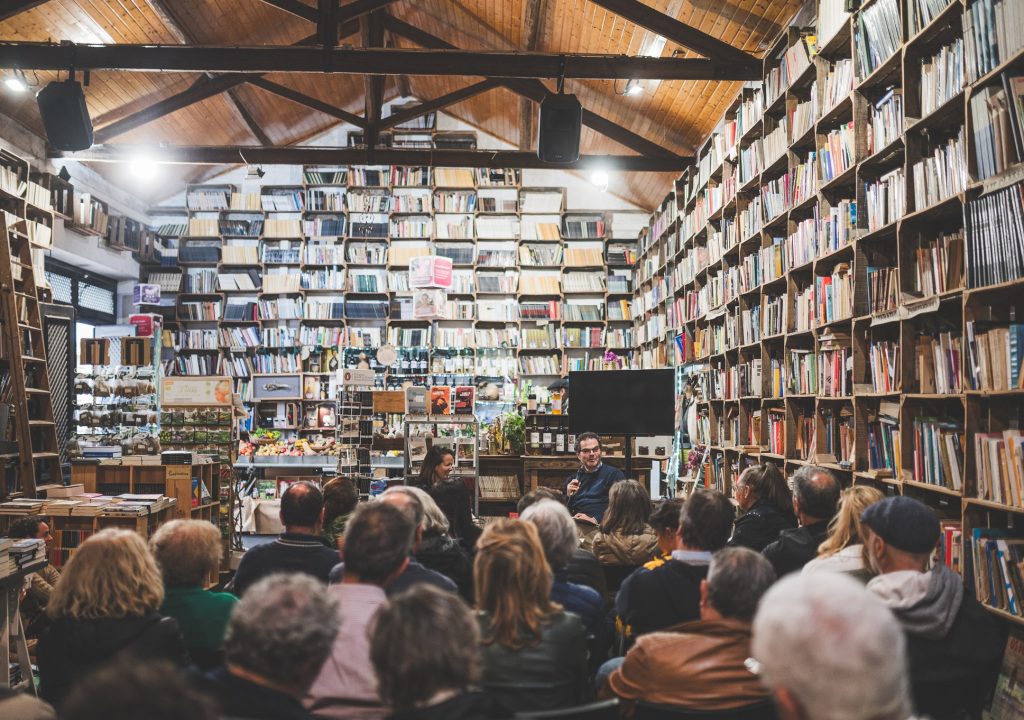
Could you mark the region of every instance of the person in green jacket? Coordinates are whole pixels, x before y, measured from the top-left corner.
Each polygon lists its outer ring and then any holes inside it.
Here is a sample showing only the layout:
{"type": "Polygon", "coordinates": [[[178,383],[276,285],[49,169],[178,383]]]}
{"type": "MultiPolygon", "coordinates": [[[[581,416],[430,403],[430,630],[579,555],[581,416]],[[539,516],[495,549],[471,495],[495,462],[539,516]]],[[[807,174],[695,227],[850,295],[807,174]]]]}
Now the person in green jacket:
{"type": "Polygon", "coordinates": [[[161,570],[165,587],[165,597],[159,613],[175,618],[179,625],[188,651],[194,662],[204,670],[216,667],[221,661],[224,635],[227,622],[238,599],[230,593],[214,592],[207,589],[220,565],[222,551],[220,530],[210,522],[202,520],[174,520],[164,524],[155,532],[150,541],[152,551],[161,570]]]}
{"type": "Polygon", "coordinates": [[[347,522],[357,506],[359,499],[359,490],[351,479],[343,477],[336,477],[323,484],[324,514],[322,535],[332,548],[338,548],[338,541],[342,539],[347,522]]]}

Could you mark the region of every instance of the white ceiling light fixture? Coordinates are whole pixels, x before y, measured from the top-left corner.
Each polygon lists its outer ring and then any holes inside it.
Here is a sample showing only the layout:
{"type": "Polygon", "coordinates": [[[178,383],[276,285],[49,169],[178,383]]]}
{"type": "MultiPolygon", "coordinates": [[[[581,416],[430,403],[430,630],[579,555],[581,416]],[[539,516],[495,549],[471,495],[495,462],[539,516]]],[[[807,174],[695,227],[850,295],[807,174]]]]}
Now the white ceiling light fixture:
{"type": "Polygon", "coordinates": [[[20,93],[27,92],[29,85],[22,71],[15,69],[12,73],[4,78],[4,83],[7,88],[13,92],[20,93]]]}
{"type": "Polygon", "coordinates": [[[592,171],[590,174],[590,179],[592,183],[603,191],[607,191],[610,179],[608,171],[598,169],[592,171]]]}
{"type": "MultiPolygon", "coordinates": [[[[641,57],[660,58],[667,44],[667,38],[653,32],[645,31],[638,55],[641,57]]],[[[683,0],[671,0],[663,13],[676,20],[683,6],[683,0]]],[[[660,83],[660,80],[652,79],[641,84],[641,93],[645,89],[651,92],[655,91],[660,83]]],[[[627,94],[633,95],[640,94],[630,92],[631,87],[627,86],[627,94]]]]}
{"type": "Polygon", "coordinates": [[[141,155],[132,159],[129,168],[132,176],[141,181],[148,181],[154,178],[157,173],[157,164],[151,157],[141,155]]]}
{"type": "Polygon", "coordinates": [[[638,96],[644,94],[644,88],[642,82],[637,79],[630,79],[625,86],[624,94],[628,96],[638,96]]]}

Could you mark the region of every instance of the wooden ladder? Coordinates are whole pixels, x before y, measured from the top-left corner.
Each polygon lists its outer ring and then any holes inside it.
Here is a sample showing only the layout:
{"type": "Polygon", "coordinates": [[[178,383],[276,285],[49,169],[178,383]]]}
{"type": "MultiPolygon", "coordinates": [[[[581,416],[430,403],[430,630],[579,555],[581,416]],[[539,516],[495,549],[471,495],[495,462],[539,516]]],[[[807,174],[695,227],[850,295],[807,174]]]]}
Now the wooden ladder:
{"type": "Polygon", "coordinates": [[[8,213],[0,213],[0,234],[8,239],[0,240],[0,293],[2,297],[4,356],[9,367],[12,396],[15,405],[18,448],[20,461],[20,484],[24,497],[36,497],[39,484],[64,484],[46,364],[46,352],[39,301],[30,243],[25,222],[8,213]]]}

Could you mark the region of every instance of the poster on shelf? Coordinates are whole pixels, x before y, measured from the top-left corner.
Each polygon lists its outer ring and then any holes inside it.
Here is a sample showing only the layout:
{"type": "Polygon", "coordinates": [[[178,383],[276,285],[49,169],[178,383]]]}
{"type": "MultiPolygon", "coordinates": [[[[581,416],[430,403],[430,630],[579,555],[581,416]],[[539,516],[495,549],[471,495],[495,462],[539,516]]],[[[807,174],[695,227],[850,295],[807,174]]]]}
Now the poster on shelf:
{"type": "Polygon", "coordinates": [[[230,378],[217,376],[205,377],[194,377],[174,376],[163,378],[161,388],[161,406],[191,406],[232,405],[232,384],[230,378]]]}
{"type": "Polygon", "coordinates": [[[347,368],[339,371],[341,383],[344,385],[367,386],[373,386],[375,383],[376,375],[374,371],[370,369],[356,368],[347,368]]]}
{"type": "Polygon", "coordinates": [[[442,256],[431,255],[411,258],[409,262],[409,285],[411,289],[436,288],[450,288],[452,281],[452,260],[442,256]]]}
{"type": "Polygon", "coordinates": [[[129,324],[135,327],[135,336],[140,337],[153,337],[160,329],[163,317],[157,314],[145,313],[137,313],[129,316],[129,324]]]}
{"type": "Polygon", "coordinates": [[[161,288],[159,284],[142,283],[133,285],[133,303],[137,305],[159,304],[161,299],[161,288]]]}
{"type": "Polygon", "coordinates": [[[432,289],[418,290],[413,292],[413,319],[420,320],[424,320],[445,319],[444,311],[446,299],[445,291],[432,289]]]}

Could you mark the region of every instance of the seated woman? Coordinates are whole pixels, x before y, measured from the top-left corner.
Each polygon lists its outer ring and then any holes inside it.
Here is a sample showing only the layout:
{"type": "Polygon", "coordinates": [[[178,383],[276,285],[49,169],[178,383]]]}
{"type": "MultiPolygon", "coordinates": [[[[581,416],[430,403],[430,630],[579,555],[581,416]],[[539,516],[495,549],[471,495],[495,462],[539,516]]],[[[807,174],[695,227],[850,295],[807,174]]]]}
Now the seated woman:
{"type": "Polygon", "coordinates": [[[829,533],[827,539],[818,547],[818,556],[804,566],[802,573],[829,572],[846,572],[865,582],[871,578],[871,572],[864,562],[863,537],[860,518],[864,510],[869,506],[884,499],[884,494],[873,487],[858,485],[843,490],[840,498],[838,512],[829,525],[829,533]]]}
{"type": "Polygon", "coordinates": [[[599,532],[594,535],[592,545],[594,554],[603,565],[639,566],[651,560],[658,550],[658,537],[648,521],[651,514],[651,501],[644,487],[634,480],[627,479],[614,484],[609,491],[609,504],[602,520],[599,532]]]}
{"type": "Polygon", "coordinates": [[[414,485],[428,492],[445,515],[448,521],[450,535],[459,541],[466,553],[472,554],[481,531],[473,521],[471,510],[471,500],[469,490],[461,478],[451,478],[451,472],[455,465],[455,456],[452,450],[447,447],[432,445],[425,456],[418,480],[414,485]]]}
{"type": "Polygon", "coordinates": [[[669,561],[678,541],[678,532],[680,515],[683,504],[682,498],[672,498],[661,500],[651,513],[648,521],[655,532],[657,539],[658,552],[655,557],[644,565],[645,569],[652,570],[669,561]]]}
{"type": "Polygon", "coordinates": [[[587,661],[585,629],[580,618],[549,599],[552,577],[534,524],[519,520],[502,519],[488,525],[480,538],[474,565],[475,591],[484,661],[483,686],[516,712],[573,706],[584,699],[587,676],[587,661]]]}
{"type": "Polygon", "coordinates": [[[40,681],[39,694],[60,712],[63,701],[72,687],[93,671],[124,655],[130,655],[140,662],[167,660],[182,668],[190,661],[177,622],[158,613],[164,594],[160,573],[143,539],[134,531],[106,528],[85,540],[68,562],[51,596],[47,611],[52,623],[39,642],[37,650],[40,681]]]}
{"type": "Polygon", "coordinates": [[[458,588],[459,595],[468,602],[473,602],[473,588],[472,565],[468,555],[461,546],[449,533],[448,519],[430,495],[419,488],[410,486],[397,486],[394,490],[415,494],[424,509],[424,521],[421,542],[414,552],[415,559],[422,565],[451,579],[458,588]]]}
{"type": "MultiPolygon", "coordinates": [[[[37,637],[44,631],[48,624],[46,613],[47,604],[61,573],[49,560],[44,567],[29,576],[28,592],[21,604],[21,611],[26,627],[27,637],[37,637]]],[[[8,531],[8,537],[12,539],[44,539],[48,556],[53,543],[53,538],[48,524],[43,517],[28,516],[16,519],[11,524],[8,531]]]]}
{"type": "Polygon", "coordinates": [[[150,540],[150,546],[162,574],[165,588],[165,597],[160,609],[161,614],[175,619],[181,629],[187,650],[195,663],[204,671],[220,665],[224,635],[228,619],[239,598],[230,593],[209,591],[205,588],[220,565],[222,551],[220,530],[210,522],[199,520],[173,520],[161,526],[150,540]]]}
{"type": "Polygon", "coordinates": [[[770,544],[776,541],[783,530],[797,527],[793,513],[791,492],[785,478],[777,466],[769,462],[747,467],[733,484],[733,496],[743,514],[735,522],[733,534],[727,545],[733,547],[746,547],[760,553],[770,544]]]}
{"type": "Polygon", "coordinates": [[[511,713],[490,695],[471,689],[478,684],[482,674],[479,630],[471,610],[460,598],[427,584],[420,584],[394,597],[378,611],[370,635],[370,658],[376,673],[381,700],[392,709],[391,720],[487,720],[511,717],[511,713]]]}
{"type": "Polygon", "coordinates": [[[338,542],[343,536],[346,523],[359,502],[359,490],[351,479],[344,477],[334,477],[323,485],[324,513],[322,534],[324,538],[332,548],[338,548],[338,542]]]}

